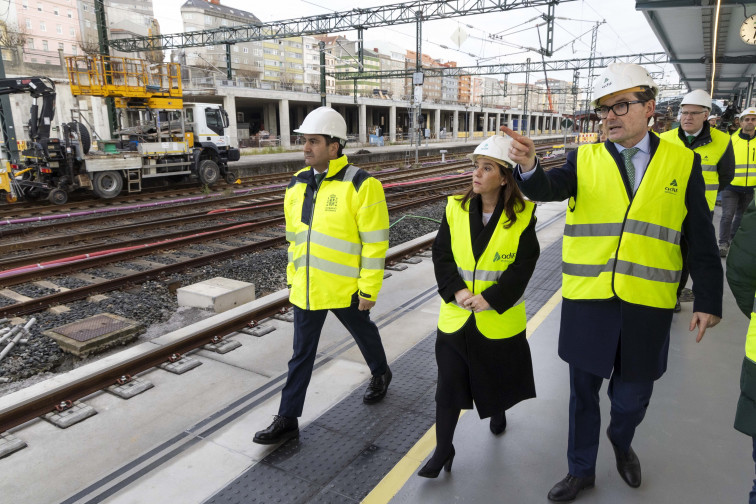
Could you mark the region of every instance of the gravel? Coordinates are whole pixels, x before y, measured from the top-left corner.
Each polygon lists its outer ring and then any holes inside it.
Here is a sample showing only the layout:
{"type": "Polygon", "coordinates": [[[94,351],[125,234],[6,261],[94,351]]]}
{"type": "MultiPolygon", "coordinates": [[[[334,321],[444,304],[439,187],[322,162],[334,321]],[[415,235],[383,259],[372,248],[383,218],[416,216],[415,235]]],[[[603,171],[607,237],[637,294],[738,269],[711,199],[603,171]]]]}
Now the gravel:
{"type": "MultiPolygon", "coordinates": [[[[184,286],[216,277],[224,277],[254,283],[258,298],[286,287],[287,252],[285,246],[256,253],[230,258],[219,263],[197,267],[192,272],[171,275],[166,281],[150,281],[132,289],[106,293],[107,299],[95,304],[84,300],[67,304],[69,312],[58,314],[45,311],[34,314],[38,321],[32,329],[33,334],[27,345],[18,345],[0,364],[0,381],[10,380],[11,383],[0,383],[0,396],[9,393],[51,376],[53,372],[67,371],[122,349],[111,349],[104,353],[82,359],[63,353],[52,339],[42,335],[43,331],[105,312],[115,314],[140,322],[144,329],[137,341],[144,341],[212,315],[205,311],[178,307],[175,294],[169,291],[167,284],[178,279],[184,286]]],[[[445,208],[445,200],[429,205],[391,214],[390,246],[395,246],[436,230],[445,208]]],[[[70,288],[82,287],[86,282],[73,278],[57,277],[51,280],[58,285],[70,288]]],[[[121,276],[103,269],[92,268],[87,273],[103,278],[113,278],[121,276]]],[[[122,262],[121,267],[142,271],[144,266],[122,262]]],[[[216,247],[193,245],[194,250],[215,251],[216,247]]],[[[0,296],[0,306],[14,304],[12,300],[0,296]]],[[[165,258],[149,256],[144,259],[164,263],[165,258]]],[[[47,290],[27,283],[23,288],[42,291],[47,290]]],[[[32,298],[41,295],[26,289],[32,298]]]]}

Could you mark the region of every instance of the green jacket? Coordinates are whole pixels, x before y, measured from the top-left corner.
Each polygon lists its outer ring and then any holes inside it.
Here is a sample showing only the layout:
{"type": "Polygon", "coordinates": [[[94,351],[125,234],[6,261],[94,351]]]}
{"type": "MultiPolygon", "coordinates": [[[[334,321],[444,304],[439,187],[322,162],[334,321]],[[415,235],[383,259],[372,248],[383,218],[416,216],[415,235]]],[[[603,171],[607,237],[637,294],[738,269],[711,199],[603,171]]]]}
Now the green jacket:
{"type": "MultiPolygon", "coordinates": [[[[754,300],[756,292],[756,207],[753,201],[743,216],[740,227],[734,238],[728,255],[726,277],[739,309],[750,318],[754,307],[754,300]]],[[[752,437],[756,437],[756,362],[746,356],[743,360],[741,375],[741,392],[736,412],[735,425],[736,429],[752,437]]]]}

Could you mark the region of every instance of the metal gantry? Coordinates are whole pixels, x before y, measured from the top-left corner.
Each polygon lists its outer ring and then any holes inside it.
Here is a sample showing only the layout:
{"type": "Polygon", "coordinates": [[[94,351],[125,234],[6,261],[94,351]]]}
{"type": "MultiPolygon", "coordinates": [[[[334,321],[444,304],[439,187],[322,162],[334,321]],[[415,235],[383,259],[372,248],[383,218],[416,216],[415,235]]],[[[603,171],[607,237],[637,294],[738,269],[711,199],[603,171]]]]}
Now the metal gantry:
{"type": "Polygon", "coordinates": [[[349,31],[360,28],[365,29],[415,23],[419,11],[424,21],[442,19],[536,7],[545,7],[576,0],[417,0],[411,2],[382,6],[355,9],[295,19],[182,33],[112,40],[108,43],[111,48],[125,52],[133,52],[149,50],[158,50],[228,44],[349,31]]]}
{"type": "MultiPolygon", "coordinates": [[[[595,68],[605,67],[614,62],[620,62],[635,63],[641,65],[655,65],[668,63],[669,59],[665,52],[653,53],[607,56],[601,56],[593,58],[579,58],[564,60],[526,62],[522,63],[509,63],[485,65],[452,67],[424,67],[422,70],[426,78],[433,77],[453,77],[465,75],[488,75],[535,72],[552,71],[587,69],[591,64],[595,68]]],[[[404,70],[375,71],[363,72],[337,72],[333,74],[337,80],[388,78],[405,78],[411,76],[416,70],[411,68],[404,70]]]]}

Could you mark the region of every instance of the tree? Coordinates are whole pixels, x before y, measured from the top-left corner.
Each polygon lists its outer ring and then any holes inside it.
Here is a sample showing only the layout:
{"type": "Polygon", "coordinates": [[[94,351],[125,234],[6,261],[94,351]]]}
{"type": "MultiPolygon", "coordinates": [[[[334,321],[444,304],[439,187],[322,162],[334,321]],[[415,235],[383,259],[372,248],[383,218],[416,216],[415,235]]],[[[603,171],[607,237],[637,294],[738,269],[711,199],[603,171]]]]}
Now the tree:
{"type": "Polygon", "coordinates": [[[16,25],[9,25],[2,21],[0,21],[0,48],[10,50],[12,64],[17,64],[19,60],[19,49],[23,49],[27,42],[28,38],[28,33],[25,28],[20,28],[16,25]]]}

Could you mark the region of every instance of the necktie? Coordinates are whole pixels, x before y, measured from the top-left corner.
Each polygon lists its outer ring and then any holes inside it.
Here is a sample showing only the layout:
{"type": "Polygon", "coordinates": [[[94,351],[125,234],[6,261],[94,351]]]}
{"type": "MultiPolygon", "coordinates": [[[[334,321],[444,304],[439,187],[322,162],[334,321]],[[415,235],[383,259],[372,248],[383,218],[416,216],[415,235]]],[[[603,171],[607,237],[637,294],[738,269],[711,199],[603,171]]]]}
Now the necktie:
{"type": "Polygon", "coordinates": [[[694,135],[687,135],[687,140],[689,145],[692,144],[695,137],[694,135]]]}
{"type": "Polygon", "coordinates": [[[632,192],[634,192],[635,184],[635,168],[633,164],[631,159],[640,149],[636,147],[623,150],[621,153],[623,157],[626,170],[630,187],[632,192]]]}
{"type": "Polygon", "coordinates": [[[318,187],[326,174],[325,172],[321,173],[316,173],[315,176],[316,185],[318,185],[318,187]]]}

